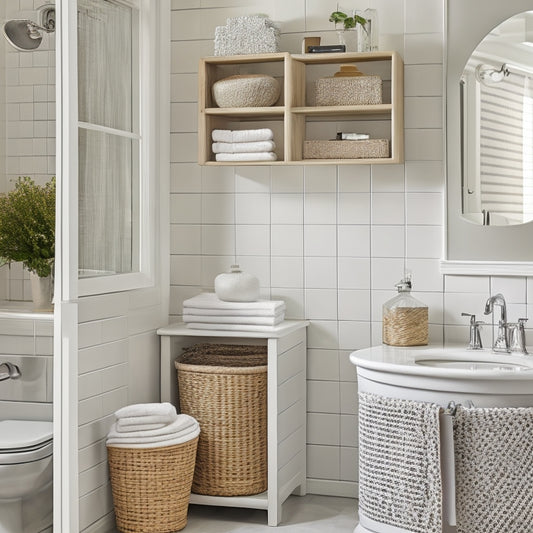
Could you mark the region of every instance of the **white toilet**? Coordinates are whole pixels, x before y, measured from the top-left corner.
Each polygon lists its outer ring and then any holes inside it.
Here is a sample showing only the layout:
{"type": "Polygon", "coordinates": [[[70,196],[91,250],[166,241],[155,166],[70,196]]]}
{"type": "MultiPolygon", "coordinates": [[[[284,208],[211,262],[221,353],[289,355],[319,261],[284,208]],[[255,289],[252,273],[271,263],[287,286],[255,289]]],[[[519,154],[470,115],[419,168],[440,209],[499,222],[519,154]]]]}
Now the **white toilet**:
{"type": "Polygon", "coordinates": [[[53,422],[18,420],[0,420],[0,533],[40,533],[52,531],[53,509],[53,495],[52,491],[53,469],[52,457],[53,443],[53,422]]]}

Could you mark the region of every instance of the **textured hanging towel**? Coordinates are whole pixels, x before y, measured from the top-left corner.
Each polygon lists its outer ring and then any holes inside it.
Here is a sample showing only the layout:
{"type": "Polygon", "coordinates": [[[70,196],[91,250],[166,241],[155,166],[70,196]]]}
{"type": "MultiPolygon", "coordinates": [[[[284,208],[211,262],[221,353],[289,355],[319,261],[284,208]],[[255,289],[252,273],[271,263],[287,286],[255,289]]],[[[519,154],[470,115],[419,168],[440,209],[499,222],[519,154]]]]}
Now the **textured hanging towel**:
{"type": "Polygon", "coordinates": [[[442,533],[442,485],[440,463],[439,415],[441,408],[434,404],[389,398],[367,393],[359,393],[359,509],[361,521],[365,518],[415,533],[442,533]]]}
{"type": "Polygon", "coordinates": [[[273,131],[268,128],[260,128],[262,129],[239,130],[226,130],[216,129],[212,131],[212,140],[215,142],[224,142],[228,143],[247,142],[269,141],[273,139],[273,131]]]}
{"type": "Polygon", "coordinates": [[[464,408],[459,405],[454,418],[454,429],[457,523],[457,533],[531,533],[533,529],[533,408],[464,408]]]}

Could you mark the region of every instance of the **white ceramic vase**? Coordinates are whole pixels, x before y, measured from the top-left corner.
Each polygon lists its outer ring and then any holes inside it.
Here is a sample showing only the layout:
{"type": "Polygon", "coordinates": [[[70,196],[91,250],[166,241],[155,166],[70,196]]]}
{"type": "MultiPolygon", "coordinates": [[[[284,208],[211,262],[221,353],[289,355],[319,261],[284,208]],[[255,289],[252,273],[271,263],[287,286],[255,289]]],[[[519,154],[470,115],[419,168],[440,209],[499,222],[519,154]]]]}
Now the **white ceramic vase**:
{"type": "Polygon", "coordinates": [[[216,277],[214,282],[215,292],[217,296],[220,300],[234,302],[247,302],[256,301],[259,297],[259,282],[258,278],[250,274],[243,272],[238,265],[231,265],[230,272],[220,274],[216,277]]]}
{"type": "Polygon", "coordinates": [[[33,305],[35,309],[43,310],[52,309],[53,281],[51,276],[45,277],[40,277],[36,274],[30,271],[30,280],[31,284],[33,305]]]}

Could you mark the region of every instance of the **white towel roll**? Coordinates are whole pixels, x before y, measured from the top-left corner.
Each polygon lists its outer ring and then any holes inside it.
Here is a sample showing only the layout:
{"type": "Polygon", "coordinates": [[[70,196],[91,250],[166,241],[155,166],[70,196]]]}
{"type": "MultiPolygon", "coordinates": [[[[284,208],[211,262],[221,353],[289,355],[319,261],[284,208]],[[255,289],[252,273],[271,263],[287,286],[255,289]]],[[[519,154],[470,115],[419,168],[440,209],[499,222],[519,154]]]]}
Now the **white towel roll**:
{"type": "Polygon", "coordinates": [[[109,438],[134,439],[141,438],[145,439],[153,437],[158,437],[165,436],[167,439],[169,434],[175,434],[181,432],[188,432],[190,428],[196,425],[197,421],[191,416],[184,414],[180,414],[175,421],[159,429],[127,431],[120,431],[117,426],[117,423],[113,424],[107,436],[109,438]]]}
{"type": "Polygon", "coordinates": [[[214,292],[204,292],[183,301],[183,309],[192,308],[198,308],[215,311],[222,310],[229,310],[237,313],[239,310],[256,311],[264,312],[264,316],[273,316],[285,308],[285,302],[282,300],[258,300],[254,302],[228,302],[219,299],[214,292]],[[270,315],[265,314],[270,312],[270,315]]]}
{"type": "MultiPolygon", "coordinates": [[[[155,403],[135,404],[129,405],[119,409],[114,413],[117,418],[144,417],[159,417],[163,419],[162,422],[166,421],[171,422],[177,418],[177,413],[174,405],[167,402],[155,403]]],[[[152,421],[151,423],[156,423],[152,421]]]]}
{"type": "Polygon", "coordinates": [[[156,442],[140,443],[125,443],[119,439],[113,439],[110,441],[106,441],[106,445],[119,448],[146,449],[165,447],[184,443],[194,439],[200,434],[200,428],[199,426],[189,433],[183,435],[179,435],[169,439],[156,442]]]}

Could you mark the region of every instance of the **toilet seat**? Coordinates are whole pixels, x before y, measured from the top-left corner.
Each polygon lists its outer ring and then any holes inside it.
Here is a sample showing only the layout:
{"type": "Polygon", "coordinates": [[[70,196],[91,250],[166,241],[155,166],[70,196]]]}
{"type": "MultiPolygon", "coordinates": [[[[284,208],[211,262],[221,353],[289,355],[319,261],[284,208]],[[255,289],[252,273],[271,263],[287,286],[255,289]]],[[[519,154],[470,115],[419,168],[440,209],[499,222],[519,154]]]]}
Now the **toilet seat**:
{"type": "Polygon", "coordinates": [[[36,461],[51,456],[53,449],[53,426],[52,422],[40,421],[16,420],[2,420],[0,423],[0,465],[26,463],[36,461]]]}

